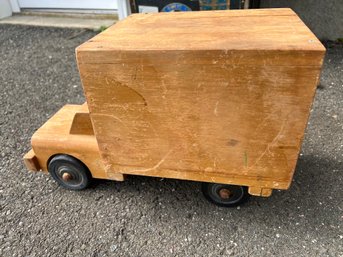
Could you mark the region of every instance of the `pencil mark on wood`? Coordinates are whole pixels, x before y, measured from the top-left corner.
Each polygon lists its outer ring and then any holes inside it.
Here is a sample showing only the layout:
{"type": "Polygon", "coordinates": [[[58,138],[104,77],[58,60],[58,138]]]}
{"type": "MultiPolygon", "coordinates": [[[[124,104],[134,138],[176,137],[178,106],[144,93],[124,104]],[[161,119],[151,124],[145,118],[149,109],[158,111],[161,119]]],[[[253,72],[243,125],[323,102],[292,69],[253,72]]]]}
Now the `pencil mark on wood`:
{"type": "Polygon", "coordinates": [[[234,139],[230,139],[227,143],[228,146],[235,146],[240,142],[238,140],[234,139]]]}

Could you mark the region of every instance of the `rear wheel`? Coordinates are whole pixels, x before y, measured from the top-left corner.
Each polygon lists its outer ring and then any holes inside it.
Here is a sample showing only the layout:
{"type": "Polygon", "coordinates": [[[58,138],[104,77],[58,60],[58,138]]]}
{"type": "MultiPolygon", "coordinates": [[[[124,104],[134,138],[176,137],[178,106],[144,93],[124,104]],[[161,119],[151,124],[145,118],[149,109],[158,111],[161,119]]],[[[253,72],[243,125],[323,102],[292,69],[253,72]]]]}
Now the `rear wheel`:
{"type": "Polygon", "coordinates": [[[91,182],[92,177],[86,166],[80,161],[70,156],[66,155],[57,155],[51,159],[48,165],[48,170],[51,175],[58,184],[63,187],[70,190],[81,190],[87,188],[91,182]]]}
{"type": "Polygon", "coordinates": [[[243,186],[231,185],[211,183],[202,183],[202,191],[206,199],[215,204],[219,206],[226,207],[234,207],[239,205],[245,202],[249,197],[248,191],[247,187],[243,186]]]}

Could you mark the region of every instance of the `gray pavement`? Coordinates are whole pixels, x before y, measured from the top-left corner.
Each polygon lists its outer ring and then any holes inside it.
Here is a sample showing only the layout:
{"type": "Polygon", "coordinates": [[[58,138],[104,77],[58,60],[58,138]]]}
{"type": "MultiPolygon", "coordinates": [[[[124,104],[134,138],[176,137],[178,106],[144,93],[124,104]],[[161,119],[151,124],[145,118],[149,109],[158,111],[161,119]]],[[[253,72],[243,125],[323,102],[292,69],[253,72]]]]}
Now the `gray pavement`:
{"type": "Polygon", "coordinates": [[[117,21],[116,17],[109,17],[105,19],[103,18],[98,18],[90,16],[90,17],[84,14],[82,15],[75,15],[77,14],[72,15],[65,17],[61,15],[59,16],[56,14],[51,14],[49,17],[48,14],[44,15],[36,15],[32,14],[28,15],[19,15],[17,14],[0,20],[0,24],[26,25],[34,26],[55,27],[65,28],[69,28],[90,29],[95,31],[99,30],[103,27],[108,27],[112,25],[117,21]]]}
{"type": "Polygon", "coordinates": [[[219,208],[205,201],[199,189],[200,183],[192,182],[141,177],[129,177],[126,182],[98,181],[89,189],[79,192],[70,192],[59,187],[49,176],[39,173],[29,173],[23,165],[22,156],[30,147],[30,138],[34,131],[62,106],[67,103],[82,103],[84,99],[74,56],[74,48],[93,35],[93,31],[6,25],[0,25],[0,140],[1,144],[0,177],[0,256],[222,256],[343,256],[343,203],[342,199],[343,119],[343,46],[335,46],[328,49],[320,85],[318,89],[309,124],[292,186],[288,191],[274,191],[270,198],[252,197],[248,203],[238,208],[231,209],[219,208]]]}

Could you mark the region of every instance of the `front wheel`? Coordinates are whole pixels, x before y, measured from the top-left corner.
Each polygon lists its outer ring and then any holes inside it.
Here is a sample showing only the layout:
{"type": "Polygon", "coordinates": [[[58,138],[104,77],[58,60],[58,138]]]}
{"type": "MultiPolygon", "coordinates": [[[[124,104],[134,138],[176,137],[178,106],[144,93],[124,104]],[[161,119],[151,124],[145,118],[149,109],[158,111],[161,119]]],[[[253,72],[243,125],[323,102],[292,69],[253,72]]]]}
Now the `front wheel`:
{"type": "Polygon", "coordinates": [[[233,207],[237,206],[246,201],[249,197],[248,191],[247,187],[243,186],[231,185],[224,184],[208,183],[202,183],[202,191],[206,199],[215,204],[219,206],[226,207],[233,207]]]}
{"type": "Polygon", "coordinates": [[[63,187],[70,190],[81,190],[86,188],[91,183],[92,177],[86,166],[80,161],[70,156],[66,155],[57,155],[51,159],[48,165],[48,170],[51,175],[58,184],[63,187]]]}

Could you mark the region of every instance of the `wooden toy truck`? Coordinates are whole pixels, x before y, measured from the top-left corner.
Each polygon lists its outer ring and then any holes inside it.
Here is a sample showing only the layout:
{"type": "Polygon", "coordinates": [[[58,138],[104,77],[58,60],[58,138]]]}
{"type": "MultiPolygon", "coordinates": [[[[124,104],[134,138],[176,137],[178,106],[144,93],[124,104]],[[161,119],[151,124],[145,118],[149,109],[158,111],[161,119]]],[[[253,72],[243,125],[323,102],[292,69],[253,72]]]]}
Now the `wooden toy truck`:
{"type": "Polygon", "coordinates": [[[259,196],[270,196],[273,189],[287,189],[291,183],[322,65],[325,48],[291,9],[261,9],[253,10],[144,14],[135,14],[116,24],[83,44],[76,49],[77,61],[87,102],[83,105],[65,105],[32,136],[32,150],[24,156],[27,169],[48,172],[64,188],[79,190],[88,186],[92,178],[97,178],[123,181],[126,175],[138,175],[198,181],[204,182],[202,189],[207,199],[220,206],[234,206],[244,201],[249,194],[259,196]]]}

